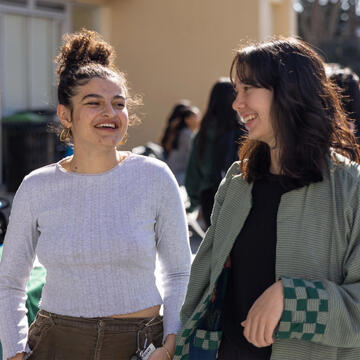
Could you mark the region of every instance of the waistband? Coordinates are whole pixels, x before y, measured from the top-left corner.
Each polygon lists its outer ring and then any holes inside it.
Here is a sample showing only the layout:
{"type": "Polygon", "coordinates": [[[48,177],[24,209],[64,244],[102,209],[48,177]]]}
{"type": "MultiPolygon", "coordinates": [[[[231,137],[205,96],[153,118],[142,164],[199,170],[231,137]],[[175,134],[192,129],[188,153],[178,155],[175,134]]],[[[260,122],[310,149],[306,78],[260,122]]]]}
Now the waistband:
{"type": "Polygon", "coordinates": [[[87,328],[96,328],[101,327],[122,329],[125,331],[133,331],[144,330],[159,326],[162,326],[163,323],[162,316],[159,315],[155,317],[149,318],[120,318],[98,317],[93,318],[75,317],[57,314],[45,311],[46,310],[40,310],[37,315],[37,317],[42,318],[46,318],[56,325],[72,326],[76,327],[87,328]]]}

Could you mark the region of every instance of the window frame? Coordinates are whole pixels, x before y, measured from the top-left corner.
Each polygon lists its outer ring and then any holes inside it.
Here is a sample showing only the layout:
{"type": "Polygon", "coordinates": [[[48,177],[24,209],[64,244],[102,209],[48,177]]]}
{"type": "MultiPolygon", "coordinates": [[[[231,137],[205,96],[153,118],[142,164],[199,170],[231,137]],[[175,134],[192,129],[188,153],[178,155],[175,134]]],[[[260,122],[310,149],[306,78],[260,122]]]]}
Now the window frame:
{"type": "MultiPolygon", "coordinates": [[[[47,1],[64,5],[64,12],[50,11],[36,8],[36,0],[27,0],[27,4],[23,6],[21,5],[13,5],[0,3],[0,150],[2,147],[2,123],[1,121],[6,98],[6,94],[4,90],[5,72],[5,45],[4,16],[7,15],[23,15],[21,16],[44,18],[54,20],[60,27],[60,31],[61,35],[71,31],[71,4],[65,0],[47,0],[47,1]]],[[[3,185],[2,166],[2,150],[0,155],[0,185],[3,185]]],[[[31,83],[33,80],[31,74],[26,81],[27,82],[28,94],[31,88],[31,83]]],[[[30,44],[32,34],[31,31],[28,31],[28,40],[30,44]]],[[[51,55],[53,59],[56,55],[55,53],[51,55]]],[[[29,26],[31,26],[31,22],[29,22],[29,26]]],[[[30,55],[27,59],[31,59],[30,55]]]]}

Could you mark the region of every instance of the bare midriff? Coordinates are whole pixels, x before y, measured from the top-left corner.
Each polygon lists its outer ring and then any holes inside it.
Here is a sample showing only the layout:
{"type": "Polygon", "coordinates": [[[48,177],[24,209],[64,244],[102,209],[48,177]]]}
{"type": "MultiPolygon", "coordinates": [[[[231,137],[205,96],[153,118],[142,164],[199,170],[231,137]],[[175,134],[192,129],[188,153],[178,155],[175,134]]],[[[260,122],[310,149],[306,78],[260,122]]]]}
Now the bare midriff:
{"type": "Polygon", "coordinates": [[[114,315],[108,317],[115,318],[146,318],[155,317],[159,315],[160,307],[160,305],[158,305],[148,308],[135,312],[131,313],[114,315]]]}

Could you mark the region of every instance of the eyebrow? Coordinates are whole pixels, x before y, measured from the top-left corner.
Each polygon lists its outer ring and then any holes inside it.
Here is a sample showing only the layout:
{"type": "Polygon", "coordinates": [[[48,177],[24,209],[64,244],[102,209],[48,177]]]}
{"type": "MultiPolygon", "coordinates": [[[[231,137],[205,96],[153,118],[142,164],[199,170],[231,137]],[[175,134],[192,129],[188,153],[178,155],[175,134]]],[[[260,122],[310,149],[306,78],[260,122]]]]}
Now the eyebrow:
{"type": "MultiPolygon", "coordinates": [[[[103,96],[96,94],[88,94],[84,96],[81,101],[83,101],[87,99],[88,98],[95,98],[102,99],[103,97],[103,96]]],[[[124,96],[120,95],[116,95],[112,98],[115,99],[121,99],[126,100],[124,96]]]]}

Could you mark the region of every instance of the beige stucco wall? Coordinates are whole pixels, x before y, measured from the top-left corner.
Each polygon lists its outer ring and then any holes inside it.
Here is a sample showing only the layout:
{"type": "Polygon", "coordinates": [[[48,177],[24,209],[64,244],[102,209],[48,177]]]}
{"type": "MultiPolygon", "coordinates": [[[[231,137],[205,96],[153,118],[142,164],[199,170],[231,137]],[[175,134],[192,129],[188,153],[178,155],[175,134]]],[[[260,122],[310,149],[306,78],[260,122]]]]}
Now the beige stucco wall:
{"type": "Polygon", "coordinates": [[[110,37],[110,24],[112,16],[111,15],[111,7],[107,5],[109,0],[78,0],[75,2],[71,1],[71,22],[70,31],[77,31],[84,27],[90,29],[95,30],[102,34],[108,41],[110,37]]]}
{"type": "Polygon", "coordinates": [[[279,35],[288,36],[297,34],[296,14],[293,9],[293,5],[292,1],[282,0],[273,1],[272,5],[273,13],[273,25],[274,23],[273,31],[275,35],[279,35]]]}
{"type": "Polygon", "coordinates": [[[132,91],[143,96],[144,106],[140,109],[143,123],[138,127],[130,129],[127,148],[150,141],[157,141],[164,129],[166,118],[174,104],[180,99],[189,99],[203,111],[206,107],[210,90],[215,81],[221,76],[228,76],[234,51],[244,39],[256,40],[272,33],[282,33],[286,35],[290,34],[288,17],[290,0],[273,1],[269,0],[181,0],[80,0],[85,3],[99,4],[100,30],[116,49],[118,54],[117,65],[122,71],[126,72],[132,91]],[[265,18],[268,22],[265,33],[262,26],[265,18]],[[268,1],[266,8],[263,8],[264,1],[268,1]]]}
{"type": "Polygon", "coordinates": [[[111,32],[113,45],[118,49],[118,66],[127,73],[129,81],[134,91],[142,94],[144,99],[143,116],[143,124],[130,130],[130,138],[129,145],[141,144],[149,140],[158,140],[164,128],[166,118],[174,103],[183,98],[189,99],[202,110],[205,110],[211,86],[219,77],[228,75],[234,49],[245,35],[252,39],[256,39],[258,35],[258,26],[252,19],[257,19],[258,9],[257,1],[184,0],[180,1],[158,0],[127,0],[119,2],[114,1],[113,15],[118,14],[115,22],[113,17],[111,32]]]}

